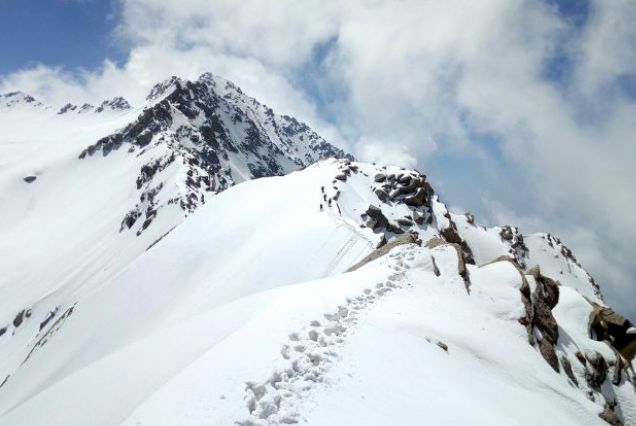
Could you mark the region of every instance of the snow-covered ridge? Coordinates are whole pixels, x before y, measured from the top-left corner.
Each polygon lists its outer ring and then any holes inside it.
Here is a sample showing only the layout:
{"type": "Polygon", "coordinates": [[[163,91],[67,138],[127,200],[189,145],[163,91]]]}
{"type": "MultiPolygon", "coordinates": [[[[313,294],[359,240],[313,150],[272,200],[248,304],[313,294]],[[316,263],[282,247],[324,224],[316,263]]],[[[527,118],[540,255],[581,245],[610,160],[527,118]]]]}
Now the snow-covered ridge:
{"type": "Polygon", "coordinates": [[[549,234],[524,235],[514,226],[483,228],[471,214],[452,214],[423,174],[415,170],[356,162],[292,117],[278,115],[222,78],[206,73],[195,81],[172,78],[154,87],[145,106],[103,114],[59,114],[27,107],[0,116],[0,205],[7,206],[0,222],[0,407],[0,425],[152,425],[401,424],[494,424],[572,425],[633,424],[636,420],[635,376],[630,364],[636,350],[636,328],[604,304],[598,286],[563,243],[549,234]]]}
{"type": "MultiPolygon", "coordinates": [[[[80,105],[69,103],[57,109],[56,112],[58,115],[71,114],[71,113],[82,114],[89,112],[97,113],[125,111],[132,108],[125,98],[118,96],[111,99],[105,100],[97,107],[87,103],[80,105]]],[[[34,108],[49,112],[53,111],[54,108],[39,101],[32,96],[22,92],[18,91],[2,94],[0,94],[0,107],[2,111],[7,112],[27,108],[34,108]]]]}
{"type": "Polygon", "coordinates": [[[20,91],[7,93],[3,94],[0,94],[0,107],[4,110],[11,108],[24,108],[25,106],[34,107],[43,107],[44,105],[33,97],[20,91]]]}

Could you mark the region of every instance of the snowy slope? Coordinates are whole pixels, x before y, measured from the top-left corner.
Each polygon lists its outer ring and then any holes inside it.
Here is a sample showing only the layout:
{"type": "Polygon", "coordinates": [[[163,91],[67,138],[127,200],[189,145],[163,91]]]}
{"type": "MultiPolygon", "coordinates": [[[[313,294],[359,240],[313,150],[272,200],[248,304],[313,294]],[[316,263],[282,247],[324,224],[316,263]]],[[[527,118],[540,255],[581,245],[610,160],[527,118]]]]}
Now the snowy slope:
{"type": "Polygon", "coordinates": [[[635,378],[623,336],[592,331],[592,320],[604,306],[600,289],[562,242],[550,234],[523,235],[515,226],[481,227],[470,214],[451,214],[424,176],[415,170],[358,163],[294,118],[278,115],[226,80],[206,73],[193,82],[174,77],[155,85],[144,105],[132,106],[118,96],[97,105],[50,107],[20,92],[0,96],[0,421],[0,425],[249,425],[308,424],[386,425],[393,424],[563,425],[636,424],[635,378]]]}
{"type": "Polygon", "coordinates": [[[0,383],[17,369],[46,332],[73,309],[76,300],[111,279],[213,196],[236,183],[256,177],[288,173],[323,157],[346,155],[325,141],[304,125],[275,140],[263,127],[286,122],[290,118],[277,115],[236,88],[231,102],[225,98],[232,83],[206,74],[195,82],[184,81],[134,109],[121,96],[102,102],[99,107],[67,105],[59,109],[48,106],[21,92],[2,95],[0,100],[0,257],[0,383]],[[138,142],[121,139],[118,147],[96,154],[100,141],[115,139],[131,129],[142,134],[152,134],[140,147],[138,142]],[[297,152],[284,152],[280,147],[297,139],[307,142],[296,146],[297,152]],[[194,140],[209,127],[215,127],[204,139],[194,140]],[[231,121],[231,116],[244,117],[240,123],[231,121]],[[248,134],[246,126],[257,131],[248,134]],[[147,117],[162,117],[158,121],[147,117]],[[224,148],[215,145],[220,140],[224,148]]]}
{"type": "Polygon", "coordinates": [[[243,183],[217,195],[168,235],[121,270],[75,300],[72,312],[60,321],[0,390],[0,425],[62,424],[66,425],[211,424],[415,424],[427,418],[430,424],[470,424],[604,425],[598,414],[611,397],[626,425],[635,420],[636,396],[627,371],[620,371],[618,385],[609,382],[615,368],[611,366],[600,390],[589,387],[587,369],[575,358],[577,350],[613,359],[611,347],[591,339],[580,322],[592,307],[574,287],[561,286],[561,300],[554,311],[563,336],[555,347],[558,356],[571,359],[575,386],[563,368],[557,374],[527,340],[526,329],[517,320],[524,315],[521,291],[525,279],[536,290],[535,276],[521,274],[513,262],[503,261],[477,266],[465,263],[463,250],[442,238],[452,224],[434,193],[416,207],[403,202],[410,194],[393,190],[394,201],[380,202],[377,179],[416,182],[418,172],[331,160],[283,177],[265,178],[243,183]],[[383,238],[392,241],[406,231],[417,231],[423,245],[405,244],[351,272],[344,272],[374,250],[383,238]],[[377,205],[388,224],[376,227],[369,216],[369,205],[377,205]],[[421,224],[398,225],[406,216],[425,218],[421,224]],[[460,274],[462,263],[469,274],[460,274]]]}

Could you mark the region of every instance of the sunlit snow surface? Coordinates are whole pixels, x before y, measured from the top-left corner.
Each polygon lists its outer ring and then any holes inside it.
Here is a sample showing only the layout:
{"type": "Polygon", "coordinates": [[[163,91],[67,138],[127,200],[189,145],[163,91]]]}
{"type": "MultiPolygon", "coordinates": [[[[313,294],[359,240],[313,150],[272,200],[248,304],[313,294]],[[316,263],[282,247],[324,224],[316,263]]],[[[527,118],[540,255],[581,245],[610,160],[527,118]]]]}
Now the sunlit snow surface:
{"type": "MultiPolygon", "coordinates": [[[[602,425],[603,398],[587,399],[583,366],[574,362],[572,366],[581,388],[574,386],[563,372],[556,374],[527,340],[525,328],[517,322],[524,310],[520,297],[521,275],[510,262],[487,263],[508,252],[495,230],[472,227],[453,215],[462,236],[472,248],[477,265],[468,265],[471,281],[469,295],[458,271],[457,251],[451,246],[402,245],[354,272],[344,272],[374,249],[381,237],[363,226],[360,216],[370,204],[381,205],[371,187],[380,167],[364,164],[344,182],[335,182],[341,195],[331,208],[324,205],[321,187],[331,194],[341,162],[329,159],[290,175],[246,181],[210,199],[185,221],[165,214],[142,235],[119,232],[121,217],[136,194],[129,181],[139,168],[135,158],[116,151],[105,161],[77,161],[77,152],[130,121],[140,111],[114,112],[98,119],[41,114],[28,130],[16,131],[0,113],[0,129],[7,129],[0,140],[0,325],[9,324],[20,309],[31,309],[30,317],[0,338],[0,367],[11,376],[0,390],[0,425],[263,425],[296,423],[314,425],[602,425]],[[40,323],[55,306],[61,307],[52,324],[39,331],[40,323]],[[41,346],[34,345],[50,327],[53,331],[41,346]],[[29,174],[38,177],[31,185],[22,179],[29,174]],[[83,131],[74,131],[74,119],[83,131]],[[66,319],[60,314],[72,307],[66,319]]],[[[582,296],[597,299],[582,269],[548,251],[540,236],[529,236],[529,263],[541,263],[542,272],[563,283],[554,314],[560,326],[559,355],[594,349],[612,358],[608,345],[588,339],[587,320],[592,307],[582,296]]],[[[626,424],[636,424],[636,398],[630,382],[613,388],[626,424]]],[[[409,213],[405,204],[382,205],[383,212],[391,221],[409,213]]],[[[424,243],[439,233],[435,226],[421,225],[418,230],[424,243]]]]}

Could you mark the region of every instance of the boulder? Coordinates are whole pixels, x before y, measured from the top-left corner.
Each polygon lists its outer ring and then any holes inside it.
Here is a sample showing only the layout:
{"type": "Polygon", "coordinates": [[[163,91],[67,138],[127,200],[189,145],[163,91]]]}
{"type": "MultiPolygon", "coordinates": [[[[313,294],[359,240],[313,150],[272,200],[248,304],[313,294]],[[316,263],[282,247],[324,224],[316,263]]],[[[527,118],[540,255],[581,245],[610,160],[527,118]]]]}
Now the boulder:
{"type": "Polygon", "coordinates": [[[346,182],[347,179],[345,174],[341,173],[335,176],[335,179],[345,182],[346,182]]]}
{"type": "Polygon", "coordinates": [[[36,176],[30,175],[23,178],[23,179],[26,183],[30,183],[34,182],[37,178],[36,176]]]}
{"type": "Polygon", "coordinates": [[[375,174],[374,181],[379,183],[380,182],[384,182],[386,179],[386,175],[381,173],[375,174]]]}
{"type": "Polygon", "coordinates": [[[400,174],[397,179],[398,183],[405,185],[411,183],[412,178],[410,175],[404,174],[400,174]]]}
{"type": "Polygon", "coordinates": [[[13,321],[13,324],[15,328],[19,327],[22,323],[24,319],[25,310],[21,310],[15,317],[13,321]]]}
{"type": "Polygon", "coordinates": [[[591,302],[593,307],[593,311],[590,316],[589,325],[590,335],[597,340],[609,342],[625,359],[632,361],[636,353],[636,329],[630,321],[610,308],[591,302]]]}
{"type": "Polygon", "coordinates": [[[404,202],[408,205],[418,207],[426,205],[428,200],[428,195],[425,189],[419,187],[416,192],[413,196],[405,197],[404,202]]]}
{"type": "Polygon", "coordinates": [[[377,227],[384,228],[389,227],[389,222],[387,218],[383,214],[381,209],[373,205],[369,205],[369,206],[365,212],[374,222],[375,220],[375,226],[369,226],[369,224],[366,225],[373,228],[377,227]]]}

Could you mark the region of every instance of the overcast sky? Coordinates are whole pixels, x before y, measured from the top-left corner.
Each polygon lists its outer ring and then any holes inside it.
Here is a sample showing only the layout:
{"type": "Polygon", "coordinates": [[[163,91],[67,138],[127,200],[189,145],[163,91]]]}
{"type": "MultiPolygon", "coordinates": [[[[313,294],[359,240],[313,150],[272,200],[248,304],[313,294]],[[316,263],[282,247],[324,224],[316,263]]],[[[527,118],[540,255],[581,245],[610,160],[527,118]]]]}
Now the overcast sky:
{"type": "Polygon", "coordinates": [[[231,0],[2,0],[0,8],[0,92],[18,89],[53,104],[102,100],[119,94],[138,104],[153,84],[173,74],[192,79],[207,70],[237,82],[246,92],[277,110],[308,122],[332,142],[354,153],[359,159],[415,167],[428,174],[449,206],[475,213],[483,224],[517,224],[524,232],[549,231],[561,237],[602,286],[607,301],[636,320],[636,251],[632,242],[636,239],[636,140],[636,3],[632,0],[484,0],[476,1],[428,0],[402,1],[388,0],[350,1],[231,0]]]}

